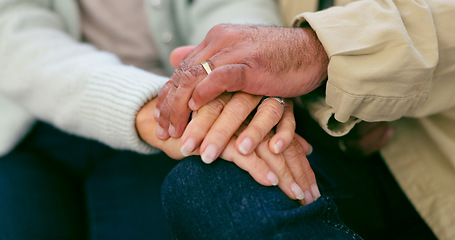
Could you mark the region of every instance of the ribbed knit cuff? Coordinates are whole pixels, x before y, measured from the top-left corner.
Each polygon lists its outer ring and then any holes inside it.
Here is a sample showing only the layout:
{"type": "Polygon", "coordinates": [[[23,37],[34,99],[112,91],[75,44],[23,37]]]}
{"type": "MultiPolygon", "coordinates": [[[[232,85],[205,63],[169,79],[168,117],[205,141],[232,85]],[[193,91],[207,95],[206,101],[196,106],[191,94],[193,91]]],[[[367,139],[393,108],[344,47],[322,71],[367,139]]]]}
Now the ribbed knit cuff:
{"type": "Polygon", "coordinates": [[[141,153],[147,154],[159,152],[158,150],[143,142],[138,135],[135,125],[136,114],[145,103],[157,96],[161,88],[166,82],[168,78],[155,75],[136,68],[127,66],[115,65],[116,66],[106,67],[98,70],[90,76],[87,88],[83,97],[83,104],[81,112],[81,120],[89,124],[85,130],[90,136],[88,137],[96,139],[114,148],[119,149],[130,150],[141,153]]]}

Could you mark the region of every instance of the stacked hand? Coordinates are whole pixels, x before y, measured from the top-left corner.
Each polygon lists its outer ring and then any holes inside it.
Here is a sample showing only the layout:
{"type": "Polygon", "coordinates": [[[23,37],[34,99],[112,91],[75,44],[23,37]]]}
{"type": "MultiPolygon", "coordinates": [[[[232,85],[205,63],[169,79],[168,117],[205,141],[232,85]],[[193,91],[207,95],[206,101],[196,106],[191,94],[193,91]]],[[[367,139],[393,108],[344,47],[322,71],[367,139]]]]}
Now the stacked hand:
{"type": "MultiPolygon", "coordinates": [[[[279,101],[269,99],[261,102],[262,95],[289,97],[299,96],[310,92],[319,86],[327,76],[328,57],[312,29],[307,27],[291,29],[253,26],[219,25],[211,30],[204,41],[197,47],[188,46],[176,49],[170,57],[174,66],[180,65],[162,90],[158,98],[145,106],[138,115],[138,132],[144,140],[161,149],[174,158],[181,158],[191,155],[200,154],[204,162],[210,163],[219,157],[232,162],[248,172],[258,182],[266,186],[277,185],[292,199],[298,199],[307,204],[320,196],[313,173],[305,156],[312,148],[296,133],[292,102],[287,100],[284,108],[279,101]],[[254,118],[248,117],[257,108],[254,118]],[[193,117],[188,124],[191,113],[193,117]]],[[[392,133],[380,125],[371,125],[359,126],[360,134],[343,142],[362,150],[367,154],[383,146],[392,133]],[[370,146],[364,146],[362,139],[368,140],[370,146]]]]}
{"type": "MultiPolygon", "coordinates": [[[[160,111],[156,109],[156,100],[153,100],[143,107],[137,116],[136,126],[142,139],[150,144],[163,150],[170,156],[177,159],[190,155],[200,155],[207,164],[219,157],[231,161],[248,172],[256,181],[265,186],[278,185],[291,199],[300,199],[302,204],[308,204],[320,196],[313,173],[305,157],[312,149],[301,137],[295,134],[295,124],[292,101],[287,100],[284,109],[282,104],[274,99],[268,99],[261,101],[262,97],[243,93],[225,93],[197,110],[193,115],[182,137],[171,138],[163,128],[159,127],[155,120],[160,118],[160,111]],[[251,112],[257,108],[256,114],[252,118],[248,118],[251,112]],[[276,125],[276,134],[273,129],[276,125]]],[[[170,59],[175,66],[195,47],[184,47],[175,52],[170,59]]],[[[162,93],[166,92],[169,88],[164,88],[162,93]]]]}
{"type": "MultiPolygon", "coordinates": [[[[241,91],[255,95],[290,97],[299,96],[310,92],[319,86],[327,76],[327,70],[328,58],[321,44],[311,28],[287,28],[235,25],[218,25],[210,31],[203,42],[194,49],[181,63],[159,96],[157,105],[160,113],[159,124],[162,129],[173,137],[180,137],[184,130],[189,116],[192,110],[196,110],[224,92],[230,92],[241,91]],[[213,71],[208,75],[201,64],[205,60],[213,71]]],[[[181,52],[187,53],[193,49],[188,47],[175,50],[174,55],[187,56],[181,52]]]]}
{"type": "MultiPolygon", "coordinates": [[[[239,116],[248,116],[247,111],[259,103],[259,97],[243,93],[230,94],[226,93],[199,109],[190,122],[182,138],[169,138],[165,140],[158,139],[155,134],[157,123],[152,114],[156,106],[156,99],[149,102],[139,111],[136,121],[136,125],[139,134],[143,140],[164,151],[172,158],[180,159],[188,155],[198,155],[202,152],[203,158],[207,163],[211,162],[219,155],[222,159],[233,162],[238,166],[248,172],[259,183],[265,186],[278,185],[290,198],[300,200],[302,204],[309,204],[320,196],[316,183],[315,177],[307,160],[306,155],[310,149],[309,145],[299,136],[294,133],[290,134],[289,127],[294,126],[292,112],[288,112],[282,119],[272,119],[267,123],[262,122],[258,125],[272,128],[276,121],[280,121],[277,134],[269,130],[265,133],[261,130],[256,133],[260,138],[258,143],[254,142],[247,154],[241,154],[236,148],[236,143],[238,139],[249,137],[248,129],[255,129],[258,123],[255,119],[263,119],[276,109],[283,111],[281,104],[273,100],[268,100],[260,104],[258,111],[248,126],[242,123],[239,116]],[[219,146],[219,153],[213,157],[204,157],[204,153],[211,144],[219,146]],[[283,141],[283,150],[277,153],[270,150],[275,138],[283,141]],[[238,111],[232,114],[240,105],[244,106],[244,112],[238,111]],[[195,149],[186,149],[188,140],[195,149]],[[292,121],[286,123],[285,119],[292,121]],[[227,122],[231,124],[222,124],[227,122]],[[212,141],[212,143],[203,144],[212,141]]],[[[289,105],[288,109],[292,109],[292,104],[288,101],[289,105]]],[[[271,148],[275,150],[275,145],[271,148]]]]}

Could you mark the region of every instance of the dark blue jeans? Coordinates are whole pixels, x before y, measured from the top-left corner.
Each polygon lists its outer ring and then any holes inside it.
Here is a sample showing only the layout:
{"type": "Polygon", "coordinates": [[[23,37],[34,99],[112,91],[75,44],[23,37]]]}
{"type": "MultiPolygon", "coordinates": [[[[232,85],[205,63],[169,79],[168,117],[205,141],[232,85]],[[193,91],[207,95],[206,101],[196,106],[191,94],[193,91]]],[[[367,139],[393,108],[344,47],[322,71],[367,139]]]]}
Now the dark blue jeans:
{"type": "Polygon", "coordinates": [[[165,180],[162,190],[162,199],[175,239],[182,239],[352,239],[387,239],[437,239],[415,210],[395,181],[379,155],[375,155],[365,159],[356,159],[345,155],[336,148],[331,147],[331,142],[324,139],[321,144],[314,140],[314,152],[309,158],[323,196],[312,204],[303,207],[291,200],[276,187],[265,187],[258,184],[244,171],[229,162],[218,160],[208,166],[196,157],[185,159],[174,168],[165,180]]]}
{"type": "Polygon", "coordinates": [[[159,194],[163,179],[176,163],[163,154],[149,156],[141,155],[126,151],[115,151],[99,143],[68,135],[40,122],[20,146],[7,156],[0,158],[0,239],[10,240],[49,239],[72,239],[76,240],[87,239],[171,239],[170,229],[163,213],[159,194]]]}

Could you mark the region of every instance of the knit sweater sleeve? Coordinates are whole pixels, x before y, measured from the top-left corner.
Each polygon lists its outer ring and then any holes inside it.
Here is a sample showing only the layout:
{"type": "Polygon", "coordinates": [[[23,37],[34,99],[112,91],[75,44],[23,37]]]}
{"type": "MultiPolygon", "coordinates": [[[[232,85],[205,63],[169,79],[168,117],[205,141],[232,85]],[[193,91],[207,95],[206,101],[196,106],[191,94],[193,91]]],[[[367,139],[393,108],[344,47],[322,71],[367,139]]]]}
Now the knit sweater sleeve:
{"type": "Polygon", "coordinates": [[[39,119],[50,123],[67,132],[84,137],[97,140],[114,148],[130,150],[142,153],[152,153],[158,151],[140,140],[135,127],[135,118],[138,111],[147,101],[156,96],[167,79],[141,70],[134,67],[123,65],[117,57],[111,54],[100,51],[89,45],[80,43],[67,34],[65,27],[58,15],[50,10],[50,1],[13,1],[1,0],[0,5],[0,93],[18,103],[39,119]]]}

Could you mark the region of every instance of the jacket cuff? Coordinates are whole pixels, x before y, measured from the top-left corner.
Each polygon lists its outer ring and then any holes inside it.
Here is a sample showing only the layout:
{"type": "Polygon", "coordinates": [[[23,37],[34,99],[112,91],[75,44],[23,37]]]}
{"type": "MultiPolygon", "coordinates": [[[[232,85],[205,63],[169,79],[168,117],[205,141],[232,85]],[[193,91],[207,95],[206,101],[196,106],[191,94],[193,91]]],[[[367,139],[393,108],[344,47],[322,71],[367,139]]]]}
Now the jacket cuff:
{"type": "Polygon", "coordinates": [[[431,86],[432,74],[438,61],[437,42],[434,29],[431,25],[432,21],[430,12],[427,6],[420,5],[411,1],[405,6],[390,4],[386,5],[371,1],[358,1],[343,7],[333,7],[323,11],[303,13],[296,17],[294,26],[299,26],[306,21],[313,28],[327,53],[330,60],[328,68],[328,79],[326,91],[326,103],[333,108],[334,118],[340,122],[347,122],[352,116],[366,121],[392,121],[404,116],[412,116],[426,103],[431,86]]]}
{"type": "Polygon", "coordinates": [[[335,112],[333,108],[327,104],[324,97],[311,94],[302,97],[303,102],[305,106],[308,110],[313,119],[320,125],[322,129],[332,136],[337,137],[343,136],[347,134],[357,123],[361,121],[360,119],[354,117],[350,117],[344,122],[340,122],[335,119],[335,112]]]}
{"type": "Polygon", "coordinates": [[[83,97],[81,112],[82,121],[91,123],[83,132],[90,133],[90,137],[98,140],[116,149],[130,150],[145,154],[155,153],[160,150],[152,147],[140,139],[135,124],[136,114],[145,103],[157,96],[163,85],[167,82],[168,78],[155,75],[136,68],[127,66],[115,65],[116,66],[103,67],[90,75],[88,85],[83,97]]]}

